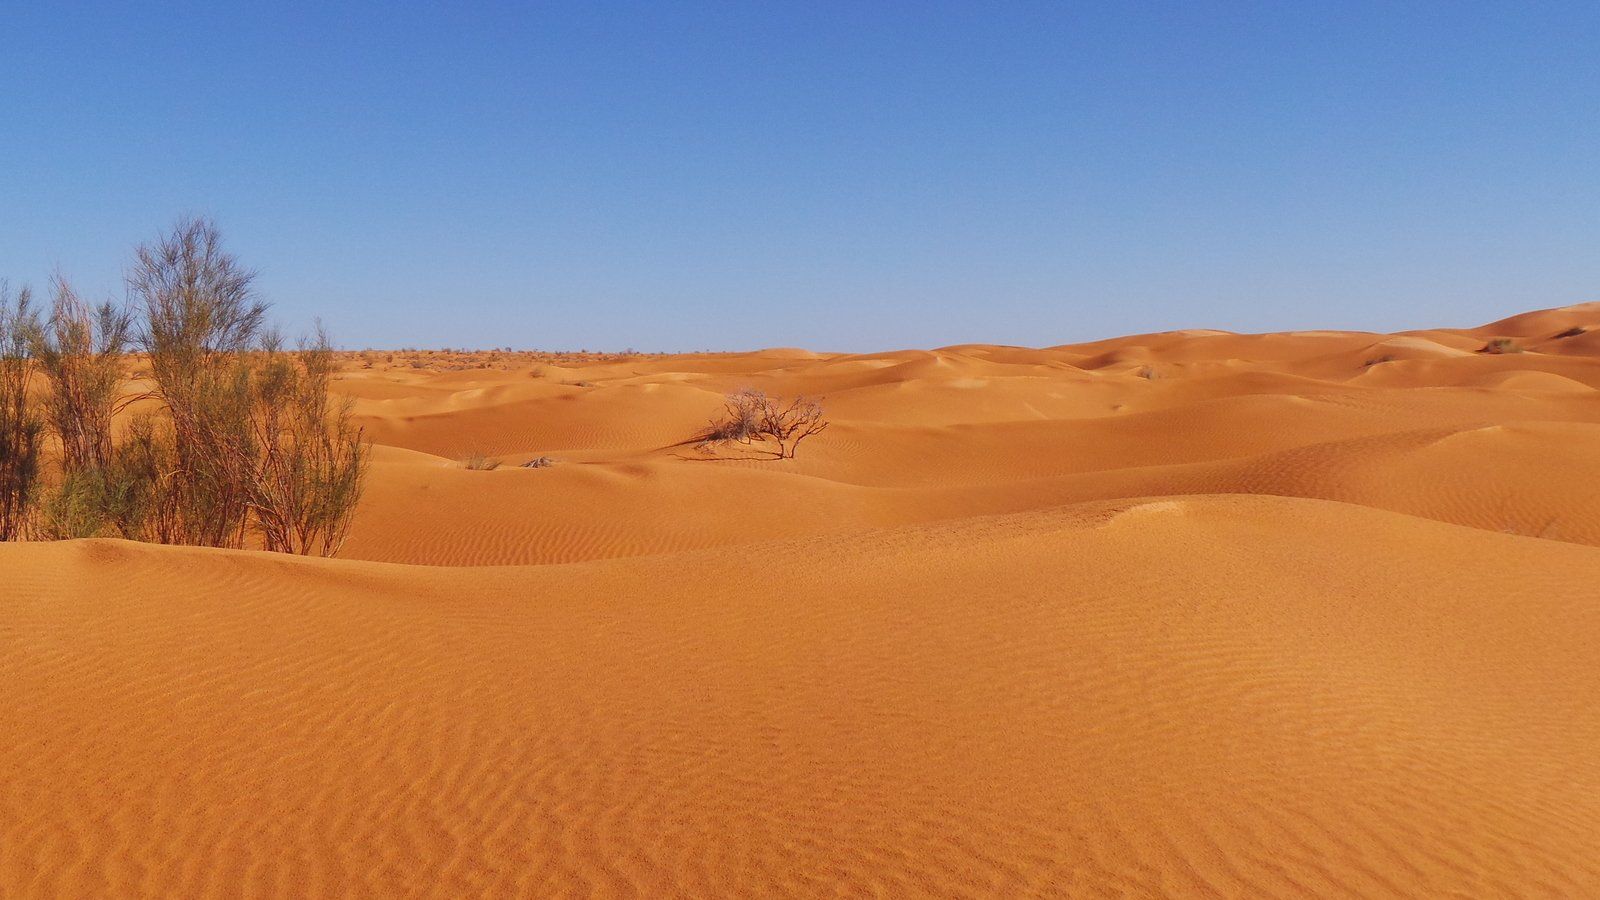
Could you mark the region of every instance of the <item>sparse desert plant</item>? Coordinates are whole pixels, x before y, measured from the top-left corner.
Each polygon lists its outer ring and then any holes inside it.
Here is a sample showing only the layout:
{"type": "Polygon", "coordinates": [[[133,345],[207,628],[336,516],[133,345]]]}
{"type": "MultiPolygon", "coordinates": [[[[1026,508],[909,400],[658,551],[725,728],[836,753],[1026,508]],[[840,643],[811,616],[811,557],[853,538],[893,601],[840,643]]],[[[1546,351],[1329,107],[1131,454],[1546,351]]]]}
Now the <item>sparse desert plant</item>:
{"type": "Polygon", "coordinates": [[[184,220],[157,243],[140,247],[128,282],[145,315],[141,337],[166,414],[165,423],[148,422],[136,445],[136,470],[156,477],[158,489],[142,524],[149,536],[163,542],[240,548],[253,529],[266,549],[282,552],[336,554],[349,528],[366,473],[369,450],[350,419],[349,405],[332,402],[333,349],[319,328],[316,340],[291,354],[264,328],[266,306],[253,291],[254,274],[223,249],[219,232],[208,220],[184,220]]]}
{"type": "Polygon", "coordinates": [[[181,533],[184,511],[181,495],[172,489],[179,464],[174,435],[169,421],[148,412],[133,417],[123,441],[116,448],[111,467],[104,480],[104,502],[108,515],[123,537],[134,540],[171,543],[170,537],[181,533]]]}
{"type": "Polygon", "coordinates": [[[722,417],[711,422],[693,441],[700,449],[708,451],[729,444],[771,443],[773,456],[778,459],[794,458],[799,444],[807,438],[820,433],[828,427],[820,402],[812,398],[798,397],[786,403],[759,390],[746,388],[727,395],[722,417]]]}
{"type": "Polygon", "coordinates": [[[14,299],[0,285],[0,538],[17,537],[25,526],[46,539],[107,535],[169,543],[241,548],[253,532],[264,550],[333,556],[346,538],[362,489],[371,450],[351,418],[351,402],[333,397],[336,354],[319,324],[315,339],[290,353],[263,327],[266,305],[253,294],[253,275],[225,251],[213,224],[196,219],[181,222],[157,242],[139,247],[127,284],[142,316],[137,337],[156,387],[146,396],[160,402],[160,412],[134,416],[120,442],[113,436],[112,420],[130,398],[118,398],[125,354],[134,328],[133,315],[110,304],[92,308],[58,277],[50,318],[41,326],[25,290],[14,299]],[[38,491],[41,434],[47,424],[60,441],[60,478],[45,492],[38,491]],[[40,417],[30,402],[30,384],[37,368],[49,377],[40,417]]]}
{"type": "Polygon", "coordinates": [[[63,278],[54,278],[51,314],[37,333],[31,349],[49,383],[43,404],[45,422],[59,442],[59,476],[41,492],[37,533],[46,540],[105,535],[140,537],[127,501],[136,494],[147,494],[154,486],[127,483],[132,471],[114,465],[113,416],[130,398],[118,398],[125,351],[131,328],[131,313],[108,302],[95,308],[84,302],[63,278]]]}
{"type": "Polygon", "coordinates": [[[253,456],[248,353],[256,348],[264,326],[266,307],[253,290],[254,274],[223,248],[220,232],[206,219],[183,220],[158,241],[138,247],[128,286],[145,315],[140,340],[151,364],[157,395],[164,402],[172,430],[177,464],[164,489],[174,496],[180,515],[168,525],[176,530],[156,536],[161,542],[226,547],[243,546],[249,513],[248,469],[241,461],[253,456]]]}
{"type": "Polygon", "coordinates": [[[698,442],[704,449],[730,443],[749,444],[756,439],[761,423],[763,408],[770,403],[765,393],[756,389],[744,388],[728,394],[724,399],[724,410],[721,417],[712,421],[698,438],[698,442]]]}
{"type": "Polygon", "coordinates": [[[1479,352],[1492,355],[1499,355],[1520,353],[1524,350],[1513,338],[1491,338],[1479,352]]]}
{"type": "Polygon", "coordinates": [[[1587,329],[1582,326],[1572,326],[1554,335],[1553,339],[1562,339],[1574,337],[1587,333],[1587,329]]]}
{"type": "Polygon", "coordinates": [[[762,409],[760,433],[773,439],[777,445],[780,458],[794,458],[800,442],[825,430],[829,423],[823,416],[823,409],[819,401],[804,397],[797,397],[786,405],[770,400],[762,409]]]}
{"type": "Polygon", "coordinates": [[[315,338],[292,353],[282,351],[275,336],[267,340],[263,358],[252,373],[250,446],[255,455],[243,461],[249,471],[247,496],[254,527],[261,536],[264,549],[280,552],[329,556],[336,554],[346,538],[361,494],[370,454],[360,429],[351,423],[352,401],[332,399],[331,380],[336,364],[331,344],[319,323],[315,338]]]}
{"type": "Polygon", "coordinates": [[[548,456],[540,456],[522,464],[521,468],[543,468],[555,465],[555,460],[548,456]]]}
{"type": "Polygon", "coordinates": [[[1363,364],[1363,368],[1369,368],[1373,366],[1394,361],[1398,358],[1391,354],[1384,354],[1379,356],[1367,359],[1363,364]]]}
{"type": "Polygon", "coordinates": [[[60,483],[47,493],[38,505],[38,521],[34,527],[34,535],[45,540],[62,540],[102,536],[106,531],[109,523],[104,511],[103,491],[94,472],[87,472],[80,475],[64,475],[60,483]]]}
{"type": "Polygon", "coordinates": [[[475,452],[462,459],[463,468],[474,471],[492,471],[503,465],[499,459],[475,452]]]}
{"type": "Polygon", "coordinates": [[[46,541],[109,536],[139,539],[143,536],[141,510],[153,494],[155,480],[133,477],[133,471],[117,466],[104,469],[89,469],[63,473],[59,481],[44,491],[38,506],[35,534],[46,541]]]}
{"type": "Polygon", "coordinates": [[[37,530],[40,537],[51,540],[103,536],[116,536],[132,540],[153,541],[176,530],[174,523],[182,513],[168,487],[176,458],[170,439],[159,437],[149,414],[137,416],[129,426],[128,435],[116,447],[108,467],[68,473],[41,500],[37,530]]]}
{"type": "Polygon", "coordinates": [[[112,420],[119,407],[119,389],[125,350],[132,328],[131,313],[108,302],[94,308],[83,301],[63,278],[56,276],[50,319],[38,330],[33,352],[50,383],[44,410],[48,425],[60,442],[62,470],[69,475],[92,470],[102,470],[110,466],[113,447],[112,420]]]}
{"type": "Polygon", "coordinates": [[[37,489],[43,424],[30,402],[30,392],[36,367],[31,350],[39,327],[37,317],[31,305],[31,292],[25,287],[13,294],[7,285],[0,283],[0,541],[19,538],[28,524],[37,489]]]}

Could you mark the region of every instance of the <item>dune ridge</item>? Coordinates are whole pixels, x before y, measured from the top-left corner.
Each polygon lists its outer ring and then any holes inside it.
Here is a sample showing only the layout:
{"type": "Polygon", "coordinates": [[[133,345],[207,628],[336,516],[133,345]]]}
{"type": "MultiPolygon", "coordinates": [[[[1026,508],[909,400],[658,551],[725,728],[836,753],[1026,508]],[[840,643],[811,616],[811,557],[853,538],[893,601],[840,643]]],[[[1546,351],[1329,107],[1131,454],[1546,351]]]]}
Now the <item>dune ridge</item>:
{"type": "Polygon", "coordinates": [[[1466,525],[1590,544],[1600,541],[1595,479],[1579,477],[1600,435],[1600,344],[1587,356],[1575,342],[1600,331],[1600,304],[1517,315],[1476,329],[1447,329],[1391,335],[1331,332],[1245,335],[1195,330],[1040,349],[971,345],[937,350],[839,355],[775,351],[485,367],[473,356],[425,358],[440,371],[410,368],[404,360],[348,369],[339,387],[356,399],[359,420],[379,445],[373,484],[344,554],[350,558],[438,565],[518,565],[665,553],[827,531],[842,532],[1128,496],[1237,492],[1334,499],[1466,525]],[[681,444],[719,410],[723,393],[744,387],[825,397],[832,427],[795,461],[697,460],[681,444]],[[510,467],[491,473],[461,471],[457,461],[471,453],[495,455],[510,467]],[[1497,355],[1479,352],[1496,337],[1511,337],[1525,352],[1497,355]],[[515,465],[541,455],[561,460],[551,469],[517,472],[515,465]]]}

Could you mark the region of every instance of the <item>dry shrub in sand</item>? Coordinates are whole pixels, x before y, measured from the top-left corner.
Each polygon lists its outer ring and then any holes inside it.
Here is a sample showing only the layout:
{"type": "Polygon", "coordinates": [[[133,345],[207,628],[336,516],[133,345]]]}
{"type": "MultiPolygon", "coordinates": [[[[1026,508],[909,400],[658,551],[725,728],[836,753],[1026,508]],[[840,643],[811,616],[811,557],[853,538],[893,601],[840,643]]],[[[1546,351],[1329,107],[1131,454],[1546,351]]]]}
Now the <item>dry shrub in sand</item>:
{"type": "Polygon", "coordinates": [[[709,451],[728,444],[750,445],[770,442],[776,459],[794,458],[799,444],[806,438],[822,432],[828,425],[820,401],[800,396],[786,404],[762,391],[747,388],[726,395],[723,417],[714,421],[692,440],[700,449],[709,451]]]}
{"type": "Polygon", "coordinates": [[[333,348],[319,324],[315,338],[292,353],[282,351],[275,337],[269,338],[252,378],[250,425],[252,433],[247,455],[241,461],[249,472],[247,495],[255,526],[267,550],[305,554],[333,555],[340,548],[351,525],[369,460],[369,449],[359,429],[351,424],[351,400],[333,401],[330,384],[335,365],[333,348]]]}
{"type": "Polygon", "coordinates": [[[724,402],[724,412],[721,418],[713,421],[698,438],[701,445],[707,447],[730,443],[750,444],[758,435],[763,407],[769,402],[764,392],[746,388],[726,395],[724,402]]]}
{"type": "Polygon", "coordinates": [[[55,280],[51,316],[36,333],[32,352],[49,381],[43,407],[45,421],[59,442],[60,480],[43,496],[38,534],[49,539],[96,536],[111,531],[127,537],[140,537],[137,495],[149,492],[117,464],[111,423],[119,407],[119,383],[133,319],[128,311],[107,303],[94,308],[83,301],[66,281],[58,276],[55,280]]]}
{"type": "Polygon", "coordinates": [[[462,460],[463,468],[474,471],[491,471],[499,468],[502,464],[499,459],[480,453],[473,453],[462,460]]]}
{"type": "Polygon", "coordinates": [[[1523,352],[1523,348],[1512,338],[1494,338],[1489,340],[1479,352],[1492,355],[1514,354],[1523,352]]]}
{"type": "Polygon", "coordinates": [[[0,301],[0,540],[20,537],[24,528],[46,539],[109,535],[165,543],[238,548],[254,534],[263,550],[333,556],[348,534],[367,471],[370,448],[352,422],[350,403],[333,399],[334,352],[319,324],[315,339],[290,353],[265,326],[266,305],[253,293],[254,274],[223,249],[218,229],[205,219],[182,221],[158,241],[139,247],[127,282],[141,319],[111,304],[91,308],[59,277],[49,322],[40,326],[25,293],[0,301]],[[147,356],[155,388],[149,395],[118,399],[126,348],[135,339],[147,356]],[[40,517],[31,516],[39,479],[40,435],[46,423],[60,442],[59,477],[44,494],[40,517]],[[146,398],[159,401],[159,412],[134,417],[121,441],[113,439],[112,423],[120,404],[146,398]],[[33,409],[29,388],[36,366],[49,377],[41,416],[33,409]]]}
{"type": "Polygon", "coordinates": [[[68,473],[109,466],[113,442],[111,422],[118,408],[118,388],[133,318],[128,311],[108,303],[92,308],[84,302],[64,279],[56,277],[51,314],[34,345],[34,355],[51,383],[44,410],[50,427],[61,443],[61,465],[68,473]]]}
{"type": "Polygon", "coordinates": [[[38,478],[42,423],[30,403],[30,390],[35,368],[31,348],[38,326],[31,304],[31,293],[25,288],[13,295],[6,285],[0,283],[0,541],[18,538],[28,523],[38,478]]]}
{"type": "Polygon", "coordinates": [[[332,556],[343,542],[359,499],[370,452],[351,422],[349,405],[331,400],[333,350],[319,327],[316,339],[293,353],[282,351],[280,340],[264,328],[266,306],[253,292],[254,275],[223,249],[215,226],[201,219],[181,223],[158,243],[141,247],[129,282],[147,315],[142,336],[160,396],[167,408],[171,442],[154,433],[144,448],[155,459],[171,451],[171,468],[164,487],[173,504],[160,515],[160,541],[238,547],[253,527],[267,550],[332,556]]]}
{"type": "Polygon", "coordinates": [[[159,241],[138,247],[136,262],[127,280],[145,315],[140,340],[150,359],[156,394],[164,404],[170,440],[158,435],[151,451],[173,457],[160,467],[166,476],[160,490],[170,505],[160,518],[154,538],[160,542],[225,547],[242,547],[247,532],[250,493],[243,459],[250,455],[250,356],[263,332],[266,308],[251,288],[254,275],[222,248],[220,234],[209,222],[183,221],[159,241]]]}
{"type": "Polygon", "coordinates": [[[149,356],[156,397],[164,403],[165,416],[145,422],[130,440],[131,469],[157,479],[144,537],[167,543],[241,548],[253,530],[267,550],[332,556],[343,542],[359,500],[370,450],[350,420],[349,406],[331,400],[333,350],[319,328],[315,341],[294,352],[283,352],[279,339],[265,329],[266,304],[253,293],[253,274],[222,248],[220,233],[208,220],[184,220],[156,243],[140,247],[128,283],[145,316],[139,341],[149,356]]]}

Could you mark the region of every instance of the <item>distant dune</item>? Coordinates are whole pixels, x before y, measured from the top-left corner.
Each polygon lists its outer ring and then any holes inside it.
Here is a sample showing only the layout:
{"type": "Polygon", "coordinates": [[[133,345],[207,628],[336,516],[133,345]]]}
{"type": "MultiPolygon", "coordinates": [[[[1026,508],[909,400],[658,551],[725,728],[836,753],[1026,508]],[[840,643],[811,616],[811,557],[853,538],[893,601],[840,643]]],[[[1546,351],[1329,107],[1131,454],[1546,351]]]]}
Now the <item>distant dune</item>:
{"type": "Polygon", "coordinates": [[[1384,334],[1173,332],[1038,349],[979,345],[852,356],[801,351],[623,357],[350,353],[339,384],[376,447],[369,488],[340,560],[92,541],[0,545],[0,869],[0,896],[297,897],[313,896],[1600,897],[1600,303],[1514,316],[1479,328],[1384,334]],[[705,457],[684,443],[741,387],[823,398],[832,425],[787,461],[705,457]],[[501,459],[496,471],[467,470],[469,453],[501,459]]]}

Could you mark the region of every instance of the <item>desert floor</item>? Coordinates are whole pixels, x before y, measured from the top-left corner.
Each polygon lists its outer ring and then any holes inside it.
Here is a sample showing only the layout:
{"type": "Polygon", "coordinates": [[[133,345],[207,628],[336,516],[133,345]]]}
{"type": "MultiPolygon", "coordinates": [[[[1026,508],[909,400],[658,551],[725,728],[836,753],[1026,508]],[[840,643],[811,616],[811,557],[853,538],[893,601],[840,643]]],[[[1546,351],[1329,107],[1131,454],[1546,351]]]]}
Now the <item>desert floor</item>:
{"type": "Polygon", "coordinates": [[[1379,334],[1177,332],[1042,349],[973,346],[852,356],[794,351],[615,358],[352,353],[340,384],[376,445],[369,487],[348,545],[336,561],[101,541],[0,545],[0,894],[9,897],[587,896],[1580,897],[1600,892],[1600,304],[1526,314],[1475,329],[1379,334]],[[833,425],[783,462],[735,449],[710,460],[684,442],[738,387],[823,396],[833,425]],[[466,470],[472,452],[504,459],[497,471],[466,470]],[[1480,353],[1497,336],[1526,352],[1480,353]]]}

